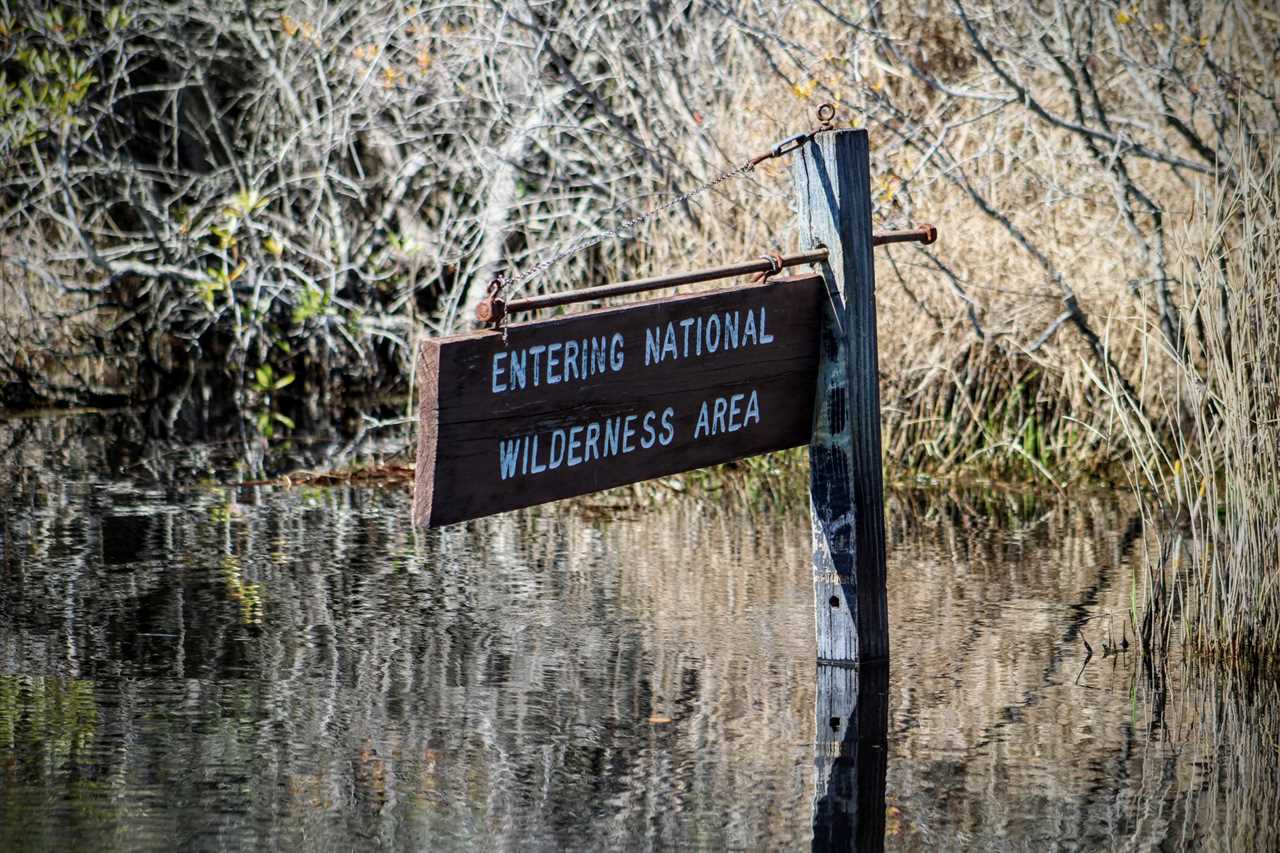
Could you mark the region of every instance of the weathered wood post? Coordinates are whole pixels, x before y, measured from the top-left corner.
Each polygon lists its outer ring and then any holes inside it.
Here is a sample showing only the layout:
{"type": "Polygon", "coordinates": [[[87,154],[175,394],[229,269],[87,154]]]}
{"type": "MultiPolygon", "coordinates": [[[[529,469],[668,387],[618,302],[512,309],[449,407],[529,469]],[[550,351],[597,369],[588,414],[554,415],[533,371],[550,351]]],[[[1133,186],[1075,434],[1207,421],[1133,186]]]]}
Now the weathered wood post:
{"type": "Polygon", "coordinates": [[[801,238],[808,246],[826,245],[829,257],[822,270],[829,294],[824,309],[813,433],[810,445],[812,529],[818,660],[852,663],[887,659],[889,651],[887,618],[876,315],[869,182],[868,138],[865,131],[838,131],[820,134],[799,152],[793,171],[801,238]]]}
{"type": "Polygon", "coordinates": [[[878,849],[883,847],[887,719],[888,637],[876,317],[867,132],[850,130],[821,133],[801,149],[792,169],[801,241],[805,247],[827,246],[828,258],[822,269],[828,295],[823,312],[813,430],[810,444],[813,559],[818,668],[816,690],[815,794],[813,808],[813,849],[878,849]]]}

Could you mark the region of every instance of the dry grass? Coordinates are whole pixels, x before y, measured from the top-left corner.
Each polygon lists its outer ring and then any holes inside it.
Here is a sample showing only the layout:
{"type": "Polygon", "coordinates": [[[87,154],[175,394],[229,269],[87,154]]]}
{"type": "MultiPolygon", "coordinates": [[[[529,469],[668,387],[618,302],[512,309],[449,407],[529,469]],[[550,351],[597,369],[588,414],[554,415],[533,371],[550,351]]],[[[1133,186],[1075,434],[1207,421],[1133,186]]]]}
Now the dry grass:
{"type": "Polygon", "coordinates": [[[1134,595],[1135,619],[1149,648],[1159,650],[1174,636],[1206,657],[1271,667],[1280,662],[1280,288],[1280,227],[1275,212],[1280,199],[1280,173],[1272,150],[1268,167],[1245,171],[1245,180],[1207,192],[1199,198],[1195,218],[1185,235],[1188,285],[1177,291],[1182,316],[1199,330],[1199,346],[1185,361],[1169,354],[1157,327],[1144,326],[1144,358],[1164,366],[1160,382],[1146,381],[1170,419],[1166,430],[1154,431],[1117,402],[1119,432],[1132,449],[1134,482],[1145,499],[1148,527],[1154,536],[1144,579],[1134,595]]]}

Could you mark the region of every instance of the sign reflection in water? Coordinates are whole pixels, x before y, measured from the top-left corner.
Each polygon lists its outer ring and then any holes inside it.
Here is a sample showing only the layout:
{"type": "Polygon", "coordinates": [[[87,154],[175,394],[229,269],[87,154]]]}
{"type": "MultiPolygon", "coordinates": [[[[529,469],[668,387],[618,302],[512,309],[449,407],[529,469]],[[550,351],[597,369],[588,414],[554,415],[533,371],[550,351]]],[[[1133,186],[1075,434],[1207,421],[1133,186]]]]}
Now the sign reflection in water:
{"type": "MultiPolygon", "coordinates": [[[[88,414],[69,421],[0,423],[0,608],[0,849],[211,847],[232,850],[331,848],[471,849],[804,848],[833,836],[831,815],[854,814],[854,833],[873,826],[881,789],[887,847],[923,851],[1024,847],[1276,849],[1280,792],[1275,755],[1280,709],[1275,684],[1192,678],[1171,664],[1167,684],[1152,684],[1132,656],[1093,661],[1080,678],[1082,632],[1098,648],[1108,614],[1126,610],[1134,553],[1129,510],[1100,495],[1056,506],[1005,494],[891,493],[887,509],[895,662],[890,681],[886,782],[864,783],[876,736],[847,746],[815,789],[815,688],[807,515],[791,501],[752,503],[727,493],[620,511],[608,501],[517,514],[417,536],[407,524],[408,492],[375,488],[191,490],[105,478],[101,418],[88,414]],[[131,555],[119,531],[137,531],[139,548],[131,555]],[[72,426],[101,432],[77,442],[72,426]]],[[[128,465],[153,447],[139,443],[110,449],[128,465]]],[[[857,705],[858,732],[876,732],[872,704],[857,705]]],[[[154,448],[158,459],[179,460],[174,448],[154,448]]]]}

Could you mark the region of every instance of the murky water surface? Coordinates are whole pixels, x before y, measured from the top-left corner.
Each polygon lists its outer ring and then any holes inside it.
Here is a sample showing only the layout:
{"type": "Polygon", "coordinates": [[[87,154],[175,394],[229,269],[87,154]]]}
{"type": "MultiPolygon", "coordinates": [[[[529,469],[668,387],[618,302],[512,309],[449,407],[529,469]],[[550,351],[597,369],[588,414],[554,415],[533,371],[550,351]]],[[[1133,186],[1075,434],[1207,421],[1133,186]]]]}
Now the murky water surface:
{"type": "MultiPolygon", "coordinates": [[[[137,464],[138,448],[92,419],[0,423],[0,850],[525,849],[806,849],[813,843],[815,801],[861,782],[854,762],[819,760],[807,507],[684,496],[625,510],[623,497],[542,508],[418,536],[410,529],[407,488],[231,488],[195,484],[217,466],[215,452],[182,455],[182,464],[137,464]]],[[[1120,646],[1142,532],[1122,501],[1082,494],[1052,506],[995,495],[955,498],[898,493],[888,503],[892,667],[887,687],[888,731],[858,734],[888,744],[882,821],[888,849],[1276,849],[1280,705],[1275,687],[1145,668],[1120,646]]]]}

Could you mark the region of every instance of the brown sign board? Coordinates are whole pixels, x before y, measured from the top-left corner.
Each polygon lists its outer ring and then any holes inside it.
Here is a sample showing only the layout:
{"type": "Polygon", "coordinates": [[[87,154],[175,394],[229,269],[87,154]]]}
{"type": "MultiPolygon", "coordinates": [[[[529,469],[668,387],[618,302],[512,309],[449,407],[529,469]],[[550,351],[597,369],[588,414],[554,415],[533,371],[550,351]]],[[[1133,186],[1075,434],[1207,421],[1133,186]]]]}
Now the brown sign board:
{"type": "Polygon", "coordinates": [[[487,331],[430,340],[424,346],[419,364],[420,422],[413,519],[419,527],[435,527],[808,443],[811,434],[825,284],[819,275],[805,275],[512,325],[505,332],[487,331]]]}

